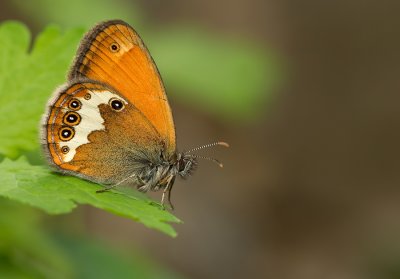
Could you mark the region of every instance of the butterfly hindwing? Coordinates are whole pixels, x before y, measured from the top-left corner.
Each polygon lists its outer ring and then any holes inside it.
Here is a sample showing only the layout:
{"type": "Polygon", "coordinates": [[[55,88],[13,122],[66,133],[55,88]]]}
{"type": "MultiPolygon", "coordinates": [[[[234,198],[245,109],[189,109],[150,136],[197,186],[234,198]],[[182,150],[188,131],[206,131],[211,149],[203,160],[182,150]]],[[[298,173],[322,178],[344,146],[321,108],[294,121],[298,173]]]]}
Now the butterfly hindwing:
{"type": "Polygon", "coordinates": [[[163,148],[163,141],[159,133],[143,113],[139,110],[127,99],[118,92],[100,83],[92,81],[75,81],[56,91],[56,98],[49,103],[49,110],[44,121],[43,145],[50,162],[59,170],[89,179],[102,184],[115,184],[129,176],[134,170],[142,167],[141,163],[153,158],[144,158],[150,154],[158,156],[163,148]]]}

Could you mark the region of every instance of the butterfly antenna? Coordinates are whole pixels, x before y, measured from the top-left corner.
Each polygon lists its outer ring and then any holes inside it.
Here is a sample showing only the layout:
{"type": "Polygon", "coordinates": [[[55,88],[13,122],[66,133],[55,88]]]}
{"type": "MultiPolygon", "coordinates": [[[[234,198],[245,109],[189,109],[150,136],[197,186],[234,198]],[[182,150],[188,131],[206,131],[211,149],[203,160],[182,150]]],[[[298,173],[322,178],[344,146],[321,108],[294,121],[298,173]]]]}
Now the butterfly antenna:
{"type": "MultiPolygon", "coordinates": [[[[229,144],[225,142],[215,142],[213,143],[208,144],[201,146],[197,147],[185,152],[186,154],[199,150],[206,148],[209,148],[214,146],[221,145],[219,146],[229,147],[229,144]]],[[[211,159],[213,158],[208,158],[211,159]]],[[[204,157],[203,159],[205,159],[204,157]]]]}
{"type": "Polygon", "coordinates": [[[223,168],[223,164],[221,162],[214,158],[201,156],[195,155],[189,155],[193,158],[205,159],[211,161],[215,163],[220,167],[223,168]]]}

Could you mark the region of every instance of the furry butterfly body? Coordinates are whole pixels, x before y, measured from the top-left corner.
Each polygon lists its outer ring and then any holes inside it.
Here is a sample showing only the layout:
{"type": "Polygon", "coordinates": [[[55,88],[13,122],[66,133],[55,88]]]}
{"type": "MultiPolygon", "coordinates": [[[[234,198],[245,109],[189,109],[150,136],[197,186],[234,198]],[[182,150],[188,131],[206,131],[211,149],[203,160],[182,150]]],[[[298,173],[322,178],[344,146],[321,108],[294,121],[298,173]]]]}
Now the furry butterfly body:
{"type": "Polygon", "coordinates": [[[170,192],[176,176],[187,177],[196,165],[196,158],[192,155],[177,152],[174,125],[171,110],[169,106],[162,81],[156,66],[138,34],[127,23],[118,20],[99,23],[86,35],[82,41],[68,76],[68,82],[56,90],[53,98],[49,101],[42,125],[42,144],[49,163],[59,172],[80,177],[106,186],[105,191],[121,184],[135,186],[142,191],[163,189],[162,204],[166,195],[169,202],[170,192]]]}

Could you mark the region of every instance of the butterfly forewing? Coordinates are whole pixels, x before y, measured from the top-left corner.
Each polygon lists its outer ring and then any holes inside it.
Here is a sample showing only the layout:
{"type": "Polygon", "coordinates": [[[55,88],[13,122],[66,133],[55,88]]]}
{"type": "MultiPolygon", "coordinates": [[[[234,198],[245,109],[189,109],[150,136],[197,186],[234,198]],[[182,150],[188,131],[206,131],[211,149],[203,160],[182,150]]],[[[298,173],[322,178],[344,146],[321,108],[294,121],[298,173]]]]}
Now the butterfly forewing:
{"type": "MultiPolygon", "coordinates": [[[[132,27],[122,21],[111,21],[95,26],[86,36],[83,40],[72,68],[69,75],[69,80],[74,80],[78,78],[86,78],[105,83],[118,92],[141,112],[154,127],[157,131],[162,139],[167,152],[167,156],[172,156],[176,153],[175,132],[172,115],[167,99],[162,81],[156,66],[154,62],[141,39],[132,27]]],[[[137,134],[136,137],[141,137],[141,134],[137,134]]]]}

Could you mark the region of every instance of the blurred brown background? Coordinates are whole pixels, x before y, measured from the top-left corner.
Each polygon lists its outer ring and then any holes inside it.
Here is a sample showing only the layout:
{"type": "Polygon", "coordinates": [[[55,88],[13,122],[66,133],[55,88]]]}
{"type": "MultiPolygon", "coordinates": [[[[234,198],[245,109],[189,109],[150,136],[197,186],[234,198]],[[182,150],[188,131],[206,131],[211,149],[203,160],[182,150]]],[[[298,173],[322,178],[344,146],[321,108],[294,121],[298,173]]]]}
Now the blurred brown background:
{"type": "MultiPolygon", "coordinates": [[[[183,150],[219,139],[231,143],[231,149],[211,149],[204,153],[223,160],[225,167],[221,170],[207,161],[202,162],[194,176],[187,181],[178,181],[174,187],[173,200],[176,207],[175,214],[185,222],[176,226],[178,237],[173,239],[128,220],[88,207],[77,210],[73,215],[84,215],[85,227],[89,234],[121,248],[140,250],[186,278],[281,278],[286,279],[349,278],[400,278],[399,165],[400,119],[399,46],[400,30],[399,4],[394,1],[276,1],[270,0],[206,1],[151,1],[139,1],[151,22],[161,25],[173,22],[192,21],[214,30],[251,37],[261,45],[271,47],[284,58],[286,77],[283,84],[258,118],[241,123],[225,120],[170,97],[175,118],[179,144],[183,150]]],[[[41,25],[20,11],[9,1],[3,1],[0,20],[12,18],[24,21],[34,30],[41,30],[41,25]]]]}

